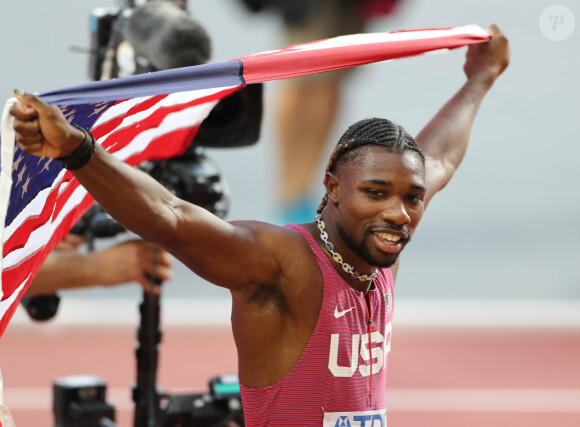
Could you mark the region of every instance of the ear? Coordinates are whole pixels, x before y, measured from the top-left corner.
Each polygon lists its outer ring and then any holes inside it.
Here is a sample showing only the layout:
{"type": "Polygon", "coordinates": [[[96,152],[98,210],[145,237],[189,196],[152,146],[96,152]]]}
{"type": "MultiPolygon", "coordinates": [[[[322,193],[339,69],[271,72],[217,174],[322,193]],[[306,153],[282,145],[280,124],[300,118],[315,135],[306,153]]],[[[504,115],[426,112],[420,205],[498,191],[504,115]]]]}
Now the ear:
{"type": "Polygon", "coordinates": [[[335,204],[339,202],[340,196],[340,183],[338,179],[334,174],[330,172],[326,172],[324,179],[324,185],[325,185],[328,198],[328,201],[335,204]]]}

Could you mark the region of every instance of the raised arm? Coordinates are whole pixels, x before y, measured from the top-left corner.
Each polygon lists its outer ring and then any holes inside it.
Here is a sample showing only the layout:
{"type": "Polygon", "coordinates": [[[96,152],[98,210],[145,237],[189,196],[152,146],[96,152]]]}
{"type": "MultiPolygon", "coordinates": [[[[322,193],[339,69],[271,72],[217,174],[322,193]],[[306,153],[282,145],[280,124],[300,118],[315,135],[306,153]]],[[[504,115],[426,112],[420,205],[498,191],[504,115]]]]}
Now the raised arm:
{"type": "MultiPolygon", "coordinates": [[[[463,159],[466,152],[473,123],[482,100],[499,76],[509,64],[510,54],[508,40],[495,24],[486,29],[492,37],[490,41],[484,44],[473,45],[468,48],[464,67],[464,71],[467,77],[467,81],[455,95],[442,107],[417,136],[416,140],[425,155],[426,182],[425,207],[436,193],[442,190],[451,179],[463,159]]],[[[400,261],[400,257],[392,268],[392,274],[396,279],[400,261]]]]}
{"type": "Polygon", "coordinates": [[[493,38],[488,43],[472,45],[468,48],[464,70],[468,80],[459,91],[446,103],[418,135],[416,139],[426,157],[426,172],[427,192],[425,200],[426,205],[431,198],[447,184],[460,164],[466,152],[472,125],[482,100],[497,78],[508,66],[510,54],[507,38],[495,24],[487,29],[493,38]]]}
{"type": "MultiPolygon", "coordinates": [[[[283,229],[256,223],[230,224],[199,207],[178,199],[148,175],[117,160],[98,146],[92,158],[85,166],[74,171],[74,175],[104,209],[125,227],[168,250],[199,275],[216,284],[233,289],[239,288],[249,283],[275,283],[280,273],[279,263],[274,249],[279,248],[274,242],[283,229]]],[[[17,141],[23,151],[36,155],[56,158],[68,156],[76,150],[84,139],[84,133],[69,124],[56,106],[51,106],[31,94],[14,93],[20,103],[16,103],[10,111],[15,119],[14,126],[17,141]]]]}

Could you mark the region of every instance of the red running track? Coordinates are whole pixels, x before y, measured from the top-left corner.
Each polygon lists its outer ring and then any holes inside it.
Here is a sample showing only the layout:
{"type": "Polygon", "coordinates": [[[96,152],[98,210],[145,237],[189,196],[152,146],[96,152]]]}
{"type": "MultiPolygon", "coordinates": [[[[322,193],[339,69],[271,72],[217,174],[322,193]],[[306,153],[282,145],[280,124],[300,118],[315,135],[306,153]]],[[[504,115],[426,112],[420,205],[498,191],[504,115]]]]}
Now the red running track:
{"type": "MultiPolygon", "coordinates": [[[[388,388],[388,427],[429,427],[478,426],[580,427],[580,331],[572,329],[561,330],[515,329],[429,329],[414,327],[395,327],[390,358],[388,388]]],[[[124,427],[132,426],[132,405],[129,388],[135,377],[134,346],[136,329],[126,327],[112,328],[78,327],[46,325],[17,325],[9,327],[0,344],[0,365],[4,378],[4,399],[12,413],[17,427],[48,427],[53,425],[51,387],[54,378],[81,374],[98,375],[108,383],[108,400],[117,407],[117,422],[124,427]]],[[[209,376],[236,371],[236,353],[230,330],[224,327],[171,327],[164,330],[161,352],[158,383],[163,390],[205,389],[209,376]]]]}

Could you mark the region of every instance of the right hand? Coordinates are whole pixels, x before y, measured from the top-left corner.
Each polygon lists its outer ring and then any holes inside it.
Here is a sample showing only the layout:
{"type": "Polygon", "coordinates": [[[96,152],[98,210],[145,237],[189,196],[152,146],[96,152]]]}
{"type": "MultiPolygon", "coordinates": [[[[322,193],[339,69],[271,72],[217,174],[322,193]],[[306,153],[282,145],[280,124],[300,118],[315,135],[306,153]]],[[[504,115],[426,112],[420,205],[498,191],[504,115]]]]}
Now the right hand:
{"type": "Polygon", "coordinates": [[[70,233],[69,233],[65,238],[56,244],[54,250],[59,251],[77,251],[79,247],[87,242],[86,238],[82,236],[70,233]]]}
{"type": "Polygon", "coordinates": [[[84,134],[73,126],[69,124],[57,105],[49,105],[37,96],[14,90],[14,96],[19,102],[14,104],[9,111],[14,118],[14,128],[16,135],[16,141],[23,152],[43,157],[55,158],[68,156],[81,144],[84,138],[84,134]]]}

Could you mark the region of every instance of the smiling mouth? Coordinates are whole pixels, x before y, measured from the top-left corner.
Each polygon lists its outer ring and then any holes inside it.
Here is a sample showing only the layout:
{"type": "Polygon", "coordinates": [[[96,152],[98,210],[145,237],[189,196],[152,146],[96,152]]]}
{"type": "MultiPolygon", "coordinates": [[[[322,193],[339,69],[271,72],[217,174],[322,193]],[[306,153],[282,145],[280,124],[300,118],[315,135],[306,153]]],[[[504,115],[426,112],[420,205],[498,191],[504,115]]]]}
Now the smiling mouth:
{"type": "Polygon", "coordinates": [[[404,240],[401,236],[393,234],[386,232],[375,232],[374,234],[383,242],[389,245],[395,245],[402,242],[404,240]]]}

